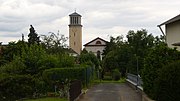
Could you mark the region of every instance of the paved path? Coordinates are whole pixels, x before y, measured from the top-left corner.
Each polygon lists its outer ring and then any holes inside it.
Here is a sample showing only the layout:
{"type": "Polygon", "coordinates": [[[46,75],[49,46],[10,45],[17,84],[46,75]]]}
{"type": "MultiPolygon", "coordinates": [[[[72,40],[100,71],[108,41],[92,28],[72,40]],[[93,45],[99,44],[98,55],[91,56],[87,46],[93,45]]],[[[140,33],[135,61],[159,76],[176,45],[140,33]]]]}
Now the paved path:
{"type": "Polygon", "coordinates": [[[104,84],[100,84],[95,86],[88,90],[88,92],[82,96],[80,98],[78,101],[141,101],[141,98],[139,94],[134,89],[130,88],[127,84],[123,83],[122,84],[106,83],[102,83],[104,84]]]}

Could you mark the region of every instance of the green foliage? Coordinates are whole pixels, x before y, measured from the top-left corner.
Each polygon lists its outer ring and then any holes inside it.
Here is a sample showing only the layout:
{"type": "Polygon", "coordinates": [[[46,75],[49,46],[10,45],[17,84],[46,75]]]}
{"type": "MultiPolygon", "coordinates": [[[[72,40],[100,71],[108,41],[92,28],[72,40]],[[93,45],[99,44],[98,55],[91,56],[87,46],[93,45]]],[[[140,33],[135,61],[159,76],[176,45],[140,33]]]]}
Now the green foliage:
{"type": "Polygon", "coordinates": [[[42,46],[35,44],[28,46],[27,45],[22,49],[22,53],[21,58],[23,62],[26,66],[26,73],[29,74],[33,75],[39,73],[39,69],[40,71],[39,67],[41,67],[41,60],[45,58],[46,58],[46,53],[44,49],[43,50],[42,46]]]}
{"type": "Polygon", "coordinates": [[[39,44],[40,42],[40,40],[37,33],[36,33],[34,28],[31,24],[30,26],[31,28],[29,30],[30,32],[28,36],[29,37],[28,42],[30,44],[39,44]]]}
{"type": "Polygon", "coordinates": [[[57,59],[58,57],[58,62],[57,67],[74,67],[75,61],[74,57],[72,56],[67,55],[69,54],[60,54],[56,56],[58,56],[57,59]]]}
{"type": "Polygon", "coordinates": [[[122,76],[125,76],[125,73],[128,72],[135,74],[137,74],[137,63],[141,75],[141,71],[144,65],[144,59],[148,53],[149,49],[153,48],[155,45],[156,42],[158,44],[161,40],[157,40],[160,38],[156,37],[156,41],[155,42],[155,38],[151,35],[153,34],[148,34],[148,32],[146,30],[142,29],[143,30],[138,30],[137,32],[130,30],[132,31],[129,31],[126,37],[127,37],[127,41],[123,41],[123,37],[121,36],[119,36],[115,38],[111,37],[110,41],[105,49],[104,54],[106,55],[103,60],[102,64],[104,69],[104,72],[108,71],[112,72],[112,70],[116,68],[120,70],[122,76]],[[138,57],[138,62],[137,60],[138,57]]]}
{"type": "Polygon", "coordinates": [[[113,70],[113,79],[116,81],[120,80],[120,73],[118,69],[114,69],[116,70],[113,70]]]}
{"type": "Polygon", "coordinates": [[[18,75],[14,74],[12,75],[6,74],[2,73],[4,74],[0,74],[0,100],[3,101],[14,101],[20,98],[27,97],[28,97],[28,96],[33,94],[33,89],[32,85],[33,87],[32,77],[29,75],[18,75]]]}
{"type": "Polygon", "coordinates": [[[180,101],[180,95],[179,97],[180,91],[180,65],[180,61],[176,61],[174,62],[169,64],[165,66],[163,66],[163,68],[159,70],[158,77],[155,84],[156,92],[157,93],[155,93],[157,97],[157,101],[180,101]]]}
{"type": "Polygon", "coordinates": [[[14,56],[18,56],[16,55],[20,56],[22,52],[22,46],[23,48],[26,44],[26,43],[22,41],[18,41],[17,43],[15,42],[9,42],[9,44],[8,45],[3,47],[2,49],[2,53],[0,59],[0,61],[7,62],[5,63],[11,62],[14,58],[14,56]]]}
{"type": "Polygon", "coordinates": [[[88,85],[91,81],[93,79],[94,73],[94,68],[90,67],[86,65],[86,66],[81,67],[65,68],[53,68],[45,70],[42,75],[43,79],[53,88],[53,86],[57,83],[61,83],[67,80],[73,81],[74,80],[81,80],[84,86],[88,86],[88,85]]]}
{"type": "Polygon", "coordinates": [[[105,57],[102,62],[103,68],[104,66],[104,71],[107,71],[112,72],[112,70],[117,69],[119,69],[123,77],[124,76],[125,76],[126,71],[127,67],[130,63],[131,62],[129,62],[132,56],[130,49],[131,48],[129,48],[127,43],[121,43],[120,47],[118,47],[112,51],[109,52],[105,57]]]}
{"type": "Polygon", "coordinates": [[[0,71],[0,73],[16,74],[24,74],[26,67],[24,63],[22,61],[20,57],[16,57],[14,60],[15,61],[13,61],[8,64],[4,64],[6,65],[1,66],[0,71]]]}
{"type": "MultiPolygon", "coordinates": [[[[141,30],[137,30],[139,31],[135,32],[131,30],[128,33],[127,37],[128,41],[128,45],[130,48],[131,54],[136,56],[134,57],[135,56],[130,56],[136,58],[138,57],[138,67],[141,75],[141,71],[143,67],[144,58],[147,56],[149,49],[153,48],[155,45],[155,38],[151,35],[153,34],[148,34],[147,30],[143,29],[141,30]]],[[[132,62],[129,62],[133,64],[131,64],[132,66],[133,67],[129,67],[129,71],[131,71],[133,73],[137,72],[135,68],[138,68],[136,67],[137,61],[137,59],[131,59],[130,61],[132,62]]]]}
{"type": "Polygon", "coordinates": [[[67,47],[66,43],[67,39],[68,38],[63,35],[59,34],[59,32],[56,34],[52,32],[49,32],[50,35],[49,36],[43,35],[42,36],[42,44],[45,46],[47,53],[51,54],[55,54],[60,53],[60,54],[65,53],[65,49],[63,48],[67,47]]]}
{"type": "Polygon", "coordinates": [[[84,52],[86,53],[81,53],[80,57],[79,55],[79,60],[81,64],[92,63],[94,64],[96,69],[98,69],[99,65],[100,65],[100,63],[97,57],[91,52],[88,53],[84,52]]]}
{"type": "Polygon", "coordinates": [[[102,65],[104,69],[104,71],[107,71],[112,72],[113,69],[118,68],[118,62],[116,58],[114,57],[118,55],[117,54],[115,51],[110,51],[112,52],[109,52],[103,60],[102,63],[102,65]]]}
{"type": "Polygon", "coordinates": [[[155,94],[156,90],[155,86],[156,82],[155,82],[158,76],[159,71],[160,71],[163,66],[168,64],[172,62],[180,59],[180,54],[177,50],[169,48],[166,46],[162,44],[161,44],[150,50],[148,56],[145,58],[144,63],[144,67],[142,73],[143,84],[143,88],[145,92],[149,96],[154,99],[156,98],[156,95],[155,94]]]}

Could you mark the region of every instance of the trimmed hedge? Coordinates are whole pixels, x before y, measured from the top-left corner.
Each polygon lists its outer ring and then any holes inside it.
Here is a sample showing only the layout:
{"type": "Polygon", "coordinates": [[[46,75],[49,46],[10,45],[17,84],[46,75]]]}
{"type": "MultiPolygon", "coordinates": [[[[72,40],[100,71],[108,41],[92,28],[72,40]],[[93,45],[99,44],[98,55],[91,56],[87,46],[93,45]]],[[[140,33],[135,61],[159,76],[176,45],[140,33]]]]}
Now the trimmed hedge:
{"type": "Polygon", "coordinates": [[[81,80],[84,86],[85,86],[89,85],[87,84],[90,83],[91,79],[93,76],[93,68],[91,67],[76,67],[72,68],[54,68],[46,70],[43,72],[42,76],[45,81],[52,86],[57,82],[63,82],[67,80],[65,79],[72,80],[81,80]]]}
{"type": "Polygon", "coordinates": [[[159,74],[158,78],[156,82],[156,87],[155,85],[157,92],[156,90],[157,101],[180,101],[180,61],[176,61],[178,62],[175,62],[163,67],[159,72],[159,74]]]}

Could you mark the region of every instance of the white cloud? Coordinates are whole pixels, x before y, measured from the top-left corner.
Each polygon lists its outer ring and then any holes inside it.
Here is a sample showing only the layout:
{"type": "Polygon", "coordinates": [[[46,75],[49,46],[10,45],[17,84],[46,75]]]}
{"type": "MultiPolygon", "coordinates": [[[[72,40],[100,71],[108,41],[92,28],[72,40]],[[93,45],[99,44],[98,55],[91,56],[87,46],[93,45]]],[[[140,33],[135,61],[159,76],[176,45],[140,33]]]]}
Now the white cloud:
{"type": "Polygon", "coordinates": [[[125,35],[130,30],[137,30],[142,28],[146,28],[150,33],[156,33],[153,35],[157,35],[161,34],[157,26],[159,24],[179,14],[180,4],[180,0],[174,0],[172,3],[168,0],[0,0],[0,41],[6,43],[10,41],[15,40],[21,39],[21,34],[24,33],[26,37],[26,40],[29,32],[29,25],[31,24],[35,27],[36,31],[40,34],[48,34],[49,30],[56,33],[59,30],[61,34],[68,36],[68,28],[69,20],[68,15],[73,12],[76,8],[78,13],[82,14],[83,34],[83,44],[89,41],[94,38],[99,37],[105,38],[107,41],[110,35],[115,36],[122,34],[125,35]]]}

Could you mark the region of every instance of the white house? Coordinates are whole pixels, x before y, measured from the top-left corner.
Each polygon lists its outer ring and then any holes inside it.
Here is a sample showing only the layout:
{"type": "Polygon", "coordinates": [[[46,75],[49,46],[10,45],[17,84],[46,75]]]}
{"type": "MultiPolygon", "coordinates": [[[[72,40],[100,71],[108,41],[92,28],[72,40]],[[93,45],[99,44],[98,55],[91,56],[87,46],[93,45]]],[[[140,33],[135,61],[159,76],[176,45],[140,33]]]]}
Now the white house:
{"type": "Polygon", "coordinates": [[[85,49],[89,52],[91,51],[92,52],[98,57],[102,60],[102,55],[103,51],[105,48],[108,42],[101,38],[98,37],[93,40],[85,44],[84,45],[85,49]]]}
{"type": "Polygon", "coordinates": [[[177,51],[178,49],[180,52],[180,14],[163,23],[159,25],[158,26],[163,34],[166,35],[166,41],[169,47],[172,48],[177,47],[177,51]],[[161,28],[161,26],[162,26],[165,25],[165,34],[161,28]]]}

